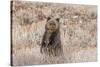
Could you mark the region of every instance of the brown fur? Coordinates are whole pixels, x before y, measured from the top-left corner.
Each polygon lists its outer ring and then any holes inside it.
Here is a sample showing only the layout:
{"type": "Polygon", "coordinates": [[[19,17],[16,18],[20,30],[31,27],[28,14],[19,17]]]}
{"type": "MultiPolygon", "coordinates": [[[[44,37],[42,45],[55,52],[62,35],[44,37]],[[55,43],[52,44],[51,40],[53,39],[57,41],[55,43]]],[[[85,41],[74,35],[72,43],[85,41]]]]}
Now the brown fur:
{"type": "Polygon", "coordinates": [[[59,18],[55,18],[51,19],[53,18],[48,18],[47,20],[47,24],[45,26],[45,31],[41,45],[41,51],[40,49],[41,53],[43,53],[50,56],[57,56],[61,54],[62,52],[61,53],[62,49],[61,44],[60,35],[59,26],[60,28],[59,23],[59,18]]]}

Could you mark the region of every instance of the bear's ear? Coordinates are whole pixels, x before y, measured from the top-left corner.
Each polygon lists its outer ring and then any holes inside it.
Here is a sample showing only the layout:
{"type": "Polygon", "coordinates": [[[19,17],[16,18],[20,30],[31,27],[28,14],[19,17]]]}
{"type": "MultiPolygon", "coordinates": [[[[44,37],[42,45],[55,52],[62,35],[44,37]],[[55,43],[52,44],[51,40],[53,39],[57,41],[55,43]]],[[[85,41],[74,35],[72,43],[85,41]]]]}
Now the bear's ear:
{"type": "Polygon", "coordinates": [[[57,19],[55,20],[59,22],[59,18],[55,18],[57,19]]]}
{"type": "Polygon", "coordinates": [[[50,17],[48,17],[47,20],[48,21],[52,18],[50,17]]]}

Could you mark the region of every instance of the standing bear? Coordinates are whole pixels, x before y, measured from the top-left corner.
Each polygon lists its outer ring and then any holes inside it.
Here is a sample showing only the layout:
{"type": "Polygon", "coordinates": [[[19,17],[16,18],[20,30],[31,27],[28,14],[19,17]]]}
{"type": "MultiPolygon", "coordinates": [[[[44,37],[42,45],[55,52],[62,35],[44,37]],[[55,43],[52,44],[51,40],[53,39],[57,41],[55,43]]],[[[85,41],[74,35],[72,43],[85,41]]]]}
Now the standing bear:
{"type": "Polygon", "coordinates": [[[49,56],[60,56],[62,53],[62,49],[60,37],[60,27],[59,18],[52,18],[48,17],[47,20],[47,22],[45,26],[45,33],[44,33],[41,45],[40,50],[41,53],[49,56]]]}

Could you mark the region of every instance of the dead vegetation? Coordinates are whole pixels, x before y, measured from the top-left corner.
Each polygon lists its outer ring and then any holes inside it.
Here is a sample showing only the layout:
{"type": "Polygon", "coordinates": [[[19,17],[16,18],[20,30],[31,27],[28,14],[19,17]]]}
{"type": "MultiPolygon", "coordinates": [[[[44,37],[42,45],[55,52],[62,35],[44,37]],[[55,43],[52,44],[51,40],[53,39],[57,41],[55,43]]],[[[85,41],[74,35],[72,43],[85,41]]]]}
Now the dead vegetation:
{"type": "Polygon", "coordinates": [[[25,1],[13,1],[13,7],[12,5],[13,11],[12,21],[13,19],[12,30],[13,41],[12,39],[13,45],[13,65],[24,65],[41,64],[49,64],[66,63],[79,62],[83,62],[96,61],[97,59],[96,54],[97,54],[96,50],[97,50],[97,13],[97,6],[93,5],[81,5],[65,4],[49,3],[25,1]],[[40,47],[42,38],[45,30],[45,26],[47,18],[48,16],[55,17],[59,17],[60,19],[60,26],[61,40],[61,44],[63,48],[63,56],[57,57],[49,57],[40,53],[40,47]]]}

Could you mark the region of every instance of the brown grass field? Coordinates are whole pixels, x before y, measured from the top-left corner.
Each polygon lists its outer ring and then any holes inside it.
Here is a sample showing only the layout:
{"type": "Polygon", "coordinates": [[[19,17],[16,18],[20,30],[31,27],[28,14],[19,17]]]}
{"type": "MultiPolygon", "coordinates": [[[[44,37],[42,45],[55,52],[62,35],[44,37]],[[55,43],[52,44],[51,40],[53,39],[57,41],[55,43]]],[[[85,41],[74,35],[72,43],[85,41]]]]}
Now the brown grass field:
{"type": "Polygon", "coordinates": [[[12,65],[16,66],[21,65],[34,65],[51,64],[68,63],[87,62],[92,62],[97,61],[97,6],[93,5],[85,5],[71,4],[53,3],[36,2],[28,1],[13,1],[12,4],[12,42],[12,62],[13,60],[12,65]],[[47,18],[47,17],[59,17],[60,19],[60,32],[61,44],[63,48],[63,55],[58,57],[50,57],[46,55],[40,53],[40,48],[43,35],[45,30],[45,26],[47,18]]]}

